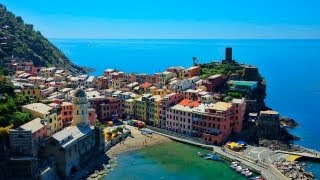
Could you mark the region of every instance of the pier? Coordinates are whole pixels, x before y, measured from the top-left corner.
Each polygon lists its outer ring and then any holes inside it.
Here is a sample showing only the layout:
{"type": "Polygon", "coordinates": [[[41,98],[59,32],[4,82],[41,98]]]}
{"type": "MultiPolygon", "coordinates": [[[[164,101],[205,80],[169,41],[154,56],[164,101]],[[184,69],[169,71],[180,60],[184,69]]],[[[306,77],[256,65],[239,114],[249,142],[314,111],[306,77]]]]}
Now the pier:
{"type": "Polygon", "coordinates": [[[249,167],[254,171],[260,174],[266,179],[271,180],[287,180],[288,178],[286,177],[270,164],[261,162],[258,161],[250,158],[239,153],[236,153],[219,146],[211,145],[204,144],[199,142],[196,142],[194,138],[189,137],[169,131],[166,130],[153,127],[148,127],[149,130],[153,132],[169,138],[176,141],[208,149],[212,149],[213,151],[217,153],[224,158],[233,161],[237,161],[244,165],[249,167]]]}

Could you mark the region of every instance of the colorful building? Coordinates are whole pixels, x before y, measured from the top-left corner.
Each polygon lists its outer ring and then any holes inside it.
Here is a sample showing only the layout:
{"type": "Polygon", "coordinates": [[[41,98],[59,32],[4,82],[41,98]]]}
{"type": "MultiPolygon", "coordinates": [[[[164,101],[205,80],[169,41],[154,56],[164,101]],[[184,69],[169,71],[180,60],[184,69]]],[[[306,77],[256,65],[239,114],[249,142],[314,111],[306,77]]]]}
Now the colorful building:
{"type": "Polygon", "coordinates": [[[236,99],[229,103],[224,102],[220,102],[209,104],[201,104],[193,110],[193,133],[203,138],[204,142],[208,144],[220,144],[224,142],[232,132],[241,132],[242,122],[243,121],[246,107],[245,99],[236,99]]]}
{"type": "Polygon", "coordinates": [[[14,130],[10,130],[9,136],[10,142],[11,152],[15,154],[15,155],[30,156],[36,157],[38,154],[39,147],[41,143],[45,143],[42,141],[47,137],[48,133],[47,131],[48,129],[47,124],[43,119],[39,118],[36,118],[22,125],[14,130]]]}
{"type": "Polygon", "coordinates": [[[41,93],[41,89],[39,87],[32,84],[24,84],[22,90],[21,88],[21,93],[27,96],[31,99],[38,100],[42,100],[43,98],[42,94],[41,93]]]}
{"type": "Polygon", "coordinates": [[[22,106],[22,111],[25,112],[29,112],[32,114],[32,118],[40,118],[45,120],[48,124],[48,128],[49,128],[47,132],[48,132],[47,136],[50,136],[55,133],[62,129],[63,125],[61,119],[58,119],[58,116],[55,108],[42,103],[33,103],[31,104],[30,104],[22,106]]]}
{"type": "Polygon", "coordinates": [[[158,127],[159,125],[160,113],[159,115],[160,109],[160,104],[162,99],[160,95],[155,95],[149,98],[148,115],[148,124],[158,127]]]}
{"type": "Polygon", "coordinates": [[[166,117],[166,129],[168,130],[177,132],[189,135],[192,135],[192,114],[193,108],[197,107],[201,104],[197,101],[193,101],[188,99],[184,99],[178,104],[171,107],[167,108],[166,117]]]}
{"type": "Polygon", "coordinates": [[[60,114],[60,115],[63,125],[64,128],[70,126],[72,124],[73,114],[73,104],[69,102],[62,102],[60,106],[61,109],[60,114]]]}
{"type": "Polygon", "coordinates": [[[129,98],[131,99],[126,99],[124,102],[124,113],[127,119],[131,119],[131,118],[135,117],[135,99],[129,98]]]}
{"type": "Polygon", "coordinates": [[[198,66],[193,66],[187,69],[189,77],[198,76],[200,76],[201,70],[202,69],[198,66]]]}
{"type": "Polygon", "coordinates": [[[164,72],[160,75],[159,84],[159,85],[161,88],[167,85],[168,84],[170,79],[177,77],[177,74],[172,72],[166,71],[164,72]]]}
{"type": "Polygon", "coordinates": [[[153,95],[151,94],[143,94],[142,97],[140,97],[136,99],[135,112],[136,119],[146,122],[148,117],[148,104],[149,98],[153,95]]]}
{"type": "Polygon", "coordinates": [[[163,97],[163,98],[160,104],[159,119],[159,127],[162,128],[166,128],[166,109],[171,106],[178,103],[179,102],[183,99],[183,95],[178,93],[172,93],[163,97]]]}

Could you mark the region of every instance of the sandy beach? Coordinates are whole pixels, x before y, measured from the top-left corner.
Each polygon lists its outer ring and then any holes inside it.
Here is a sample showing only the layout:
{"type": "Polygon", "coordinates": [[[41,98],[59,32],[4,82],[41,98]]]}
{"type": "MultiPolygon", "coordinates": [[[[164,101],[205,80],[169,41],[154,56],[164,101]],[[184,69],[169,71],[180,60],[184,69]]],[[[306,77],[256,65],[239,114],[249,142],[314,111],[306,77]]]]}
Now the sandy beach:
{"type": "Polygon", "coordinates": [[[121,153],[125,152],[139,149],[151,146],[156,145],[167,142],[172,141],[172,140],[166,137],[156,134],[152,133],[154,134],[142,135],[141,133],[137,128],[130,126],[125,126],[130,129],[132,134],[132,137],[128,136],[125,140],[120,143],[119,143],[114,146],[108,151],[106,153],[110,158],[114,158],[115,157],[121,153]]]}

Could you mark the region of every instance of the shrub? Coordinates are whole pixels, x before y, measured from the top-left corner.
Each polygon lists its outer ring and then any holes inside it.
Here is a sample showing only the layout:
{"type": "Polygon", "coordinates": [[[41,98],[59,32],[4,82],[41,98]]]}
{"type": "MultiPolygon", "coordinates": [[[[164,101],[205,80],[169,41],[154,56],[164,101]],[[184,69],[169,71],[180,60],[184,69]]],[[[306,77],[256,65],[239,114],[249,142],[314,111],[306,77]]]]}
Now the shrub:
{"type": "Polygon", "coordinates": [[[115,129],[119,132],[123,133],[123,128],[122,127],[118,127],[115,129]]]}

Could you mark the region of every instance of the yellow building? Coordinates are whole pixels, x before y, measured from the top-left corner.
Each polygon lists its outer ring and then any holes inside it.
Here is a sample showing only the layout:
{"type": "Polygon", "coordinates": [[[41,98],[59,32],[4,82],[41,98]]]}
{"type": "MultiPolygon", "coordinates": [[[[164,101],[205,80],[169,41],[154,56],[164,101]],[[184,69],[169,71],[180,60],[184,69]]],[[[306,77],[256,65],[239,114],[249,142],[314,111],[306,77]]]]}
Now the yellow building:
{"type": "Polygon", "coordinates": [[[111,83],[109,88],[111,88],[117,90],[124,88],[124,87],[126,84],[125,80],[120,78],[116,79],[113,79],[109,82],[111,83]]]}
{"type": "Polygon", "coordinates": [[[63,126],[61,119],[58,119],[57,113],[55,112],[54,108],[42,103],[33,103],[31,104],[30,104],[22,106],[22,111],[25,112],[29,112],[32,114],[32,118],[41,118],[48,122],[48,136],[50,136],[55,133],[61,130],[63,126]]]}
{"type": "Polygon", "coordinates": [[[161,96],[159,95],[155,95],[149,98],[149,103],[148,118],[149,124],[153,124],[151,125],[158,127],[159,123],[160,116],[159,118],[160,110],[160,104],[162,100],[161,96]]]}
{"type": "Polygon", "coordinates": [[[135,115],[138,120],[140,120],[146,122],[148,117],[148,104],[149,98],[153,95],[151,94],[143,94],[142,97],[137,98],[136,101],[135,108],[136,106],[135,111],[136,112],[135,115]]]}
{"type": "Polygon", "coordinates": [[[168,84],[168,81],[173,78],[177,77],[177,74],[172,72],[166,71],[162,73],[161,73],[159,81],[160,87],[163,87],[168,84]]]}
{"type": "Polygon", "coordinates": [[[135,99],[128,99],[124,101],[124,109],[126,117],[129,119],[135,116],[135,99]]]}
{"type": "Polygon", "coordinates": [[[171,93],[171,91],[165,88],[161,88],[159,89],[153,86],[150,88],[148,89],[150,89],[150,93],[153,95],[160,95],[161,97],[166,96],[166,95],[171,93]]]}
{"type": "Polygon", "coordinates": [[[27,86],[25,84],[22,90],[21,88],[21,93],[29,97],[30,99],[41,100],[43,99],[43,97],[41,93],[41,89],[37,86],[35,86],[31,84],[27,86]]]}

